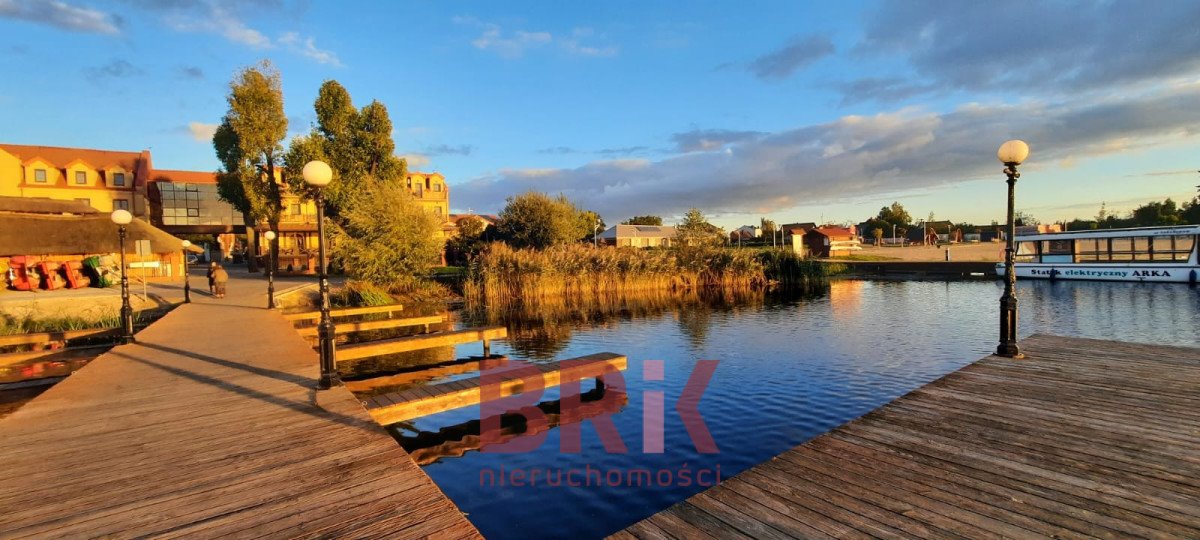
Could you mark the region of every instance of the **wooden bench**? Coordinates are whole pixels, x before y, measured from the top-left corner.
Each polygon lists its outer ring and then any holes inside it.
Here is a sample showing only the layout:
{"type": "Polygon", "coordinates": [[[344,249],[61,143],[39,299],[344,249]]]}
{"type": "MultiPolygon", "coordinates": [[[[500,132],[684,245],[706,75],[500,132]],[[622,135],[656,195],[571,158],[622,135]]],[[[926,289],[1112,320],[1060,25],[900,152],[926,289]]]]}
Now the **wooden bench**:
{"type": "MultiPolygon", "coordinates": [[[[473,377],[466,379],[415,388],[371,397],[363,402],[368,411],[380,425],[387,425],[458,408],[479,404],[482,400],[481,377],[473,377]]],[[[570,360],[579,363],[569,368],[580,378],[597,378],[610,371],[624,371],[627,367],[627,356],[607,352],[589,355],[570,360]]],[[[543,389],[561,385],[560,363],[543,364],[529,364],[541,372],[543,389]]],[[[526,381],[522,378],[511,378],[499,382],[499,398],[523,392],[526,381]]]]}
{"type": "Polygon", "coordinates": [[[122,328],[104,328],[100,329],[88,329],[8,335],[0,336],[0,347],[9,346],[42,344],[56,342],[62,342],[75,339],[94,337],[113,336],[120,334],[122,328]]]}
{"type": "MultiPolygon", "coordinates": [[[[335,335],[357,332],[415,326],[425,326],[428,333],[428,325],[445,322],[449,317],[445,315],[435,315],[431,316],[415,317],[397,319],[388,319],[373,321],[360,321],[335,324],[335,335]]],[[[308,338],[318,336],[318,326],[308,326],[296,329],[300,336],[308,338]]]]}
{"type": "MultiPolygon", "coordinates": [[[[391,304],[391,305],[362,307],[354,308],[334,309],[330,310],[330,317],[339,317],[379,313],[391,313],[403,310],[403,306],[399,304],[391,304]]],[[[312,311],[282,315],[286,320],[295,322],[299,321],[314,320],[319,320],[320,316],[320,311],[312,311]]]]}
{"type": "Polygon", "coordinates": [[[488,327],[403,337],[349,345],[336,349],[336,361],[346,361],[404,352],[483,341],[483,356],[490,356],[490,340],[507,338],[507,329],[502,326],[488,327]]]}
{"type": "Polygon", "coordinates": [[[97,346],[72,347],[0,354],[0,367],[6,367],[40,359],[46,361],[98,356],[109,349],[112,345],[95,345],[97,346]]]}

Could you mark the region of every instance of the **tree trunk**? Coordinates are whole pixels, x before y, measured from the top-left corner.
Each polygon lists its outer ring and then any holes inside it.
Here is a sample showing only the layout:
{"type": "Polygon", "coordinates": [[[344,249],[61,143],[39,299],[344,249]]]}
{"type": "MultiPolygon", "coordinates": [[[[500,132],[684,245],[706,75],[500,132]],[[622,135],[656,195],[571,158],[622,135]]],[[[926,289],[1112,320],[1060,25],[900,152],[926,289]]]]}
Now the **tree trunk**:
{"type": "Polygon", "coordinates": [[[257,234],[252,219],[248,216],[244,215],[244,221],[246,224],[247,254],[247,270],[251,273],[258,273],[258,268],[257,261],[255,256],[257,252],[257,234]]]}

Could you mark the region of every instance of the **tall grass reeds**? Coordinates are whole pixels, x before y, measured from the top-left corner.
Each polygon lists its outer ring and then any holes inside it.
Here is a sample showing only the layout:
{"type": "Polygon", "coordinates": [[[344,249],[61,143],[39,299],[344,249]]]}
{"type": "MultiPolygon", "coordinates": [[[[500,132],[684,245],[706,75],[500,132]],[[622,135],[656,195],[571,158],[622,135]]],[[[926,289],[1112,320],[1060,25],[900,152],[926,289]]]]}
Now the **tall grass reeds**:
{"type": "Polygon", "coordinates": [[[496,242],[470,262],[463,288],[464,295],[468,300],[497,304],[519,301],[539,303],[557,298],[609,294],[628,295],[653,291],[692,291],[712,288],[731,289],[748,289],[763,288],[773,284],[806,285],[829,276],[830,270],[826,264],[808,260],[786,252],[759,252],[747,250],[678,248],[666,249],[611,248],[597,249],[580,245],[557,246],[543,250],[516,249],[496,242]]]}

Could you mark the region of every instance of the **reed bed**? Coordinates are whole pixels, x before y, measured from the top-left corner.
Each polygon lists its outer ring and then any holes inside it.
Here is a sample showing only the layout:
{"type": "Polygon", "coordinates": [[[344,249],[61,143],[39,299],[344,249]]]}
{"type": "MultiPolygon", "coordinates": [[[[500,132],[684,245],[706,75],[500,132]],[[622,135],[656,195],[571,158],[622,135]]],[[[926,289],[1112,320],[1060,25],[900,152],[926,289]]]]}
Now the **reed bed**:
{"type": "Polygon", "coordinates": [[[489,303],[506,303],[514,301],[539,302],[555,298],[609,294],[625,295],[656,291],[690,291],[713,288],[730,289],[757,289],[774,284],[805,285],[829,276],[829,269],[822,263],[805,260],[786,252],[761,252],[731,249],[655,249],[613,248],[599,249],[578,245],[559,246],[543,250],[515,249],[496,242],[469,264],[463,288],[464,296],[471,300],[489,303]]]}

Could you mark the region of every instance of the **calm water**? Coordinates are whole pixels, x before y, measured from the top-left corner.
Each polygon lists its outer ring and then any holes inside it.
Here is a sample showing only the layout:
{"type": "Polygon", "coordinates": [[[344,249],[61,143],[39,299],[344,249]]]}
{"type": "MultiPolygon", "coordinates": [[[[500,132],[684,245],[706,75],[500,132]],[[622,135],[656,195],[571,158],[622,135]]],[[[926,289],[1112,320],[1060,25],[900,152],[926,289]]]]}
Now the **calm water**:
{"type": "MultiPolygon", "coordinates": [[[[550,428],[541,447],[528,453],[502,454],[471,450],[470,438],[449,445],[451,454],[425,466],[426,471],[488,538],[575,537],[596,538],[623,528],[703,489],[697,485],[683,486],[676,475],[684,466],[692,472],[719,467],[725,478],[867,412],[907,392],[988,354],[996,344],[1000,282],[839,281],[816,293],[803,296],[749,295],[741,298],[660,300],[593,307],[575,312],[558,305],[509,322],[513,339],[494,345],[494,351],[533,361],[569,358],[607,350],[628,355],[627,395],[611,418],[629,453],[606,453],[591,421],[583,422],[581,453],[560,453],[558,428],[550,428]],[[596,486],[497,486],[500,468],[526,470],[620,470],[672,471],[672,482],[664,487],[596,486]],[[701,455],[692,444],[674,406],[698,358],[720,361],[698,407],[720,452],[701,455]],[[663,453],[642,453],[643,391],[665,391],[665,447],[663,453]],[[644,360],[665,360],[664,381],[643,380],[644,360]]],[[[1200,345],[1200,290],[1176,285],[1024,282],[1019,285],[1022,338],[1035,332],[1156,343],[1200,345]]],[[[454,433],[454,427],[479,418],[478,406],[423,418],[395,429],[400,436],[412,436],[416,431],[454,433]]],[[[479,353],[477,344],[458,348],[459,357],[479,353]]],[[[541,400],[557,400],[557,392],[549,389],[541,400]]]]}

